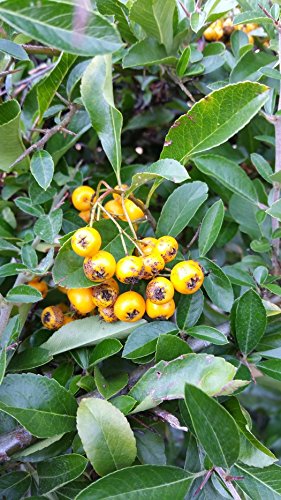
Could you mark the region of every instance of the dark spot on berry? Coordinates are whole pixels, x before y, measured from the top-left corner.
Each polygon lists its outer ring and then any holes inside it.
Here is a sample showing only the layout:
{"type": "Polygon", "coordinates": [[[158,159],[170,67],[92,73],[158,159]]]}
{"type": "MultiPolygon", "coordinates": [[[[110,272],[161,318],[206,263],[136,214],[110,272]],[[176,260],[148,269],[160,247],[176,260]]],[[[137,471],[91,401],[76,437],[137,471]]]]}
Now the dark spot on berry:
{"type": "Polygon", "coordinates": [[[84,248],[87,247],[88,243],[87,244],[87,239],[84,235],[84,237],[81,237],[78,242],[79,245],[84,248]]]}
{"type": "Polygon", "coordinates": [[[102,300],[106,301],[110,301],[112,297],[112,292],[111,292],[108,290],[102,290],[101,292],[101,296],[102,300]]]}
{"type": "Polygon", "coordinates": [[[194,288],[195,288],[196,285],[200,279],[199,279],[198,275],[196,275],[192,278],[191,278],[187,284],[187,288],[191,290],[194,288]]]}
{"type": "Polygon", "coordinates": [[[136,309],[131,310],[133,311],[127,313],[127,318],[131,320],[135,318],[139,313],[140,312],[136,309]]]}
{"type": "Polygon", "coordinates": [[[51,314],[50,312],[46,312],[43,317],[43,322],[45,323],[49,323],[51,319],[51,314]]]}

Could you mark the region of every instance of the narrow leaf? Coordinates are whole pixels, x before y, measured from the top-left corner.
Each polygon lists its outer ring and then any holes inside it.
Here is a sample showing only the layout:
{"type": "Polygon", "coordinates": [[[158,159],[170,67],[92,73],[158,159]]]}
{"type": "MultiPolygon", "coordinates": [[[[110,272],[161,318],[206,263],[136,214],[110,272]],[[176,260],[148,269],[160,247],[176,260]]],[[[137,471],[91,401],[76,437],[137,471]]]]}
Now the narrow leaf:
{"type": "Polygon", "coordinates": [[[49,186],[52,180],[54,172],[54,163],[52,158],[50,154],[45,150],[41,150],[34,153],[31,160],[30,169],[33,176],[37,182],[39,186],[43,188],[46,191],[49,186]]]}
{"type": "Polygon", "coordinates": [[[224,217],[224,206],[222,201],[219,200],[211,206],[204,217],[200,231],[199,236],[199,248],[200,256],[205,256],[214,244],[220,232],[224,217]]]}

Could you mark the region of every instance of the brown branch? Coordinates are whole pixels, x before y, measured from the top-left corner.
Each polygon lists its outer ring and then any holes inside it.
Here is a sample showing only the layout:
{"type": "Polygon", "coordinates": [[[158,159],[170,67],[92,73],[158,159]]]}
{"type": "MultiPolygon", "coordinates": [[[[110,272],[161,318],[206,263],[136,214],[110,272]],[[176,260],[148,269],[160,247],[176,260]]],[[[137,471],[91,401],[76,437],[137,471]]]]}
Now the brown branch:
{"type": "Polygon", "coordinates": [[[242,500],[240,496],[234,487],[229,477],[222,468],[218,467],[216,467],[215,470],[222,480],[228,490],[231,494],[234,500],[242,500]]]}
{"type": "Polygon", "coordinates": [[[7,462],[10,458],[11,455],[17,452],[30,446],[33,442],[37,441],[37,438],[33,437],[27,430],[22,427],[19,427],[14,430],[5,434],[0,435],[0,463],[7,462]]]}
{"type": "Polygon", "coordinates": [[[66,128],[70,122],[76,112],[78,108],[76,104],[71,104],[69,112],[65,116],[61,122],[50,129],[46,129],[44,136],[37,142],[33,144],[20,155],[14,163],[9,167],[12,168],[33,152],[42,149],[44,146],[52,136],[66,128]]]}
{"type": "Polygon", "coordinates": [[[167,423],[172,427],[178,430],[181,430],[185,432],[188,432],[188,428],[184,426],[181,426],[181,425],[177,417],[165,410],[159,407],[156,407],[152,409],[151,408],[150,413],[151,413],[161,420],[167,423]]]}
{"type": "Polygon", "coordinates": [[[34,54],[45,55],[56,56],[60,55],[61,51],[57,49],[50,47],[41,46],[25,44],[23,46],[22,44],[23,49],[29,54],[34,54]]]}
{"type": "Polygon", "coordinates": [[[186,247],[186,251],[188,251],[191,247],[197,240],[199,236],[200,230],[201,225],[199,225],[194,235],[186,247]]]}

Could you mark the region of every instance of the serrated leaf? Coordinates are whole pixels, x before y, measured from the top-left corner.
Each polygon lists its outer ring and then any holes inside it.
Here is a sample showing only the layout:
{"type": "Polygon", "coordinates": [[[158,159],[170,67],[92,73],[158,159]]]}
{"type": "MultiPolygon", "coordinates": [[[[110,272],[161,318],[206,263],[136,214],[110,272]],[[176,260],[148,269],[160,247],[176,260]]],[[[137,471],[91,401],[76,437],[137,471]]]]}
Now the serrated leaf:
{"type": "Polygon", "coordinates": [[[46,191],[50,185],[53,177],[54,171],[54,163],[52,158],[50,154],[45,150],[41,150],[34,153],[31,160],[30,167],[31,172],[34,178],[40,187],[41,187],[46,191]]]}
{"type": "Polygon", "coordinates": [[[0,12],[0,18],[5,22],[20,32],[30,36],[31,38],[63,51],[83,56],[94,56],[113,52],[117,50],[121,47],[121,41],[118,33],[115,27],[105,18],[98,13],[91,10],[85,7],[86,4],[80,5],[77,13],[75,5],[71,2],[61,2],[45,0],[43,5],[32,5],[29,0],[9,0],[1,3],[0,12]],[[75,33],[73,26],[73,20],[78,17],[87,21],[83,29],[75,33]]]}
{"type": "Polygon", "coordinates": [[[82,400],[79,406],[77,414],[77,429],[87,456],[92,464],[96,472],[101,476],[105,475],[115,470],[131,465],[134,461],[136,457],[136,444],[134,435],[125,416],[115,407],[110,403],[104,400],[93,398],[87,398],[82,400]]]}
{"type": "Polygon", "coordinates": [[[184,163],[194,155],[224,143],[228,139],[244,127],[259,110],[268,99],[267,87],[257,83],[243,82],[237,84],[229,85],[213,92],[196,103],[189,112],[178,119],[170,129],[166,137],[164,147],[160,158],[172,158],[184,163]]]}
{"type": "Polygon", "coordinates": [[[220,232],[224,217],[224,206],[222,200],[219,200],[211,206],[206,213],[202,222],[199,235],[199,239],[198,243],[200,256],[205,256],[215,243],[220,232]]]}
{"type": "Polygon", "coordinates": [[[39,484],[38,494],[43,495],[53,492],[62,486],[79,477],[84,471],[89,461],[81,455],[76,454],[72,454],[69,454],[55,457],[47,461],[39,462],[37,469],[39,484]]]}
{"type": "Polygon", "coordinates": [[[42,375],[28,374],[23,374],[7,375],[4,379],[0,388],[0,406],[1,410],[14,418],[30,432],[35,436],[40,438],[49,437],[62,433],[69,432],[75,429],[75,418],[77,406],[75,399],[68,391],[58,384],[56,380],[41,376],[42,375]]]}
{"type": "Polygon", "coordinates": [[[81,87],[81,97],[90,117],[93,128],[97,132],[103,148],[118,178],[121,165],[121,135],[123,120],[122,114],[114,105],[112,82],[112,67],[111,56],[99,56],[94,58],[92,62],[88,65],[82,78],[81,87]]]}
{"type": "Polygon", "coordinates": [[[184,383],[188,382],[196,385],[210,395],[216,394],[229,382],[234,378],[236,371],[235,367],[221,358],[203,354],[187,354],[169,362],[161,361],[153,367],[149,369],[133,387],[129,393],[139,403],[132,413],[140,412],[156,406],[165,400],[180,399],[184,398],[184,383]]]}
{"type": "Polygon", "coordinates": [[[211,154],[198,156],[194,161],[198,169],[204,174],[213,177],[222,183],[227,188],[233,192],[254,203],[257,203],[257,194],[254,185],[242,168],[236,163],[224,157],[211,154]]]}
{"type": "Polygon", "coordinates": [[[121,322],[113,323],[109,324],[102,321],[96,316],[93,316],[72,322],[62,327],[58,330],[43,344],[40,347],[48,350],[50,354],[54,355],[60,353],[73,349],[86,346],[96,345],[106,338],[116,338],[121,339],[125,338],[136,328],[140,325],[145,324],[145,320],[141,320],[138,322],[133,324],[121,322]]]}
{"type": "Polygon", "coordinates": [[[208,185],[200,181],[196,181],[194,182],[188,183],[181,186],[174,190],[165,203],[158,221],[156,232],[158,236],[165,235],[170,235],[175,237],[186,227],[197,211],[207,198],[208,185]]]}
{"type": "Polygon", "coordinates": [[[138,465],[115,472],[95,482],[85,489],[78,495],[76,500],[92,500],[95,498],[103,499],[108,498],[122,500],[137,498],[144,500],[150,500],[153,498],[161,498],[161,500],[169,500],[172,498],[175,500],[182,500],[187,492],[193,480],[193,476],[188,472],[180,468],[170,466],[144,465],[138,465]],[[127,480],[130,476],[130,481],[127,480]]]}
{"type": "Polygon", "coordinates": [[[264,334],[267,322],[266,317],[266,311],[261,298],[254,290],[251,289],[246,292],[238,299],[235,314],[235,334],[238,345],[243,354],[247,354],[251,352],[259,342],[264,334]]]}
{"type": "Polygon", "coordinates": [[[216,401],[210,397],[199,388],[189,383],[185,385],[185,402],[197,436],[200,442],[214,466],[219,466],[229,468],[235,463],[239,456],[239,433],[235,421],[229,413],[216,401]]]}

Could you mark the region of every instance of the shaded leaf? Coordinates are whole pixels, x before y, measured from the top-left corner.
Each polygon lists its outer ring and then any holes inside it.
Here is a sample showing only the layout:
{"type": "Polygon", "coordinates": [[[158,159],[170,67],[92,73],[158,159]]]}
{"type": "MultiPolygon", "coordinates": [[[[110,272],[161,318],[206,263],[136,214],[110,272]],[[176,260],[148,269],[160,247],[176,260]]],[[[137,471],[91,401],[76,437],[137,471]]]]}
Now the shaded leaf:
{"type": "Polygon", "coordinates": [[[0,490],[2,498],[6,500],[20,500],[24,495],[27,491],[30,485],[31,481],[31,476],[27,473],[23,471],[13,471],[15,472],[6,473],[0,477],[0,490]]]}
{"type": "Polygon", "coordinates": [[[265,468],[257,468],[239,464],[239,465],[236,464],[232,471],[233,475],[243,476],[243,481],[239,481],[237,485],[253,500],[264,500],[267,498],[271,500],[276,500],[280,498],[281,494],[281,467],[277,465],[272,465],[265,468]]]}
{"type": "Polygon", "coordinates": [[[88,463],[87,459],[80,455],[76,454],[67,454],[69,455],[58,456],[47,461],[40,462],[37,467],[37,470],[39,482],[39,494],[43,495],[54,491],[64,485],[80,476],[84,471],[88,463]]]}
{"type": "Polygon", "coordinates": [[[211,206],[208,210],[205,215],[200,229],[198,245],[199,247],[200,256],[205,256],[215,243],[220,232],[224,217],[224,206],[222,201],[219,200],[211,206]]]}
{"type": "Polygon", "coordinates": [[[123,350],[122,357],[134,360],[146,356],[155,352],[157,340],[160,335],[170,333],[176,331],[176,326],[172,322],[166,321],[152,321],[154,322],[143,324],[134,330],[129,336],[126,342],[123,350]]]}
{"type": "Polygon", "coordinates": [[[166,334],[164,335],[160,335],[157,342],[156,351],[156,355],[155,359],[157,363],[162,360],[169,361],[179,357],[184,354],[190,353],[194,352],[184,340],[174,335],[166,334]]]}
{"type": "MultiPolygon", "coordinates": [[[[0,105],[0,145],[1,155],[0,170],[7,172],[11,171],[11,166],[23,152],[24,148],[20,133],[20,119],[21,109],[19,103],[15,100],[8,100],[0,105]],[[7,141],[7,137],[9,137],[9,141],[7,141]]],[[[27,169],[29,162],[27,158],[26,158],[17,164],[17,170],[22,169],[27,169]]]]}
{"type": "Polygon", "coordinates": [[[177,308],[176,313],[176,319],[178,327],[183,330],[194,326],[198,321],[203,311],[204,301],[204,296],[200,288],[195,294],[187,295],[181,295],[177,308]]]}
{"type": "Polygon", "coordinates": [[[206,291],[212,302],[222,309],[228,312],[231,308],[233,303],[234,297],[232,287],[229,279],[224,273],[222,269],[213,262],[208,259],[204,258],[200,258],[199,261],[203,267],[205,271],[209,272],[209,275],[205,277],[203,285],[206,291]]]}
{"type": "Polygon", "coordinates": [[[208,342],[210,342],[216,345],[223,345],[228,343],[228,340],[224,334],[217,329],[209,326],[199,325],[200,326],[195,326],[192,328],[187,328],[186,331],[187,335],[204,340],[208,342]]]}
{"type": "Polygon", "coordinates": [[[259,342],[264,334],[267,320],[266,319],[266,311],[261,298],[254,290],[250,289],[241,296],[238,300],[235,313],[235,334],[239,348],[245,355],[252,351],[259,342]]]}

